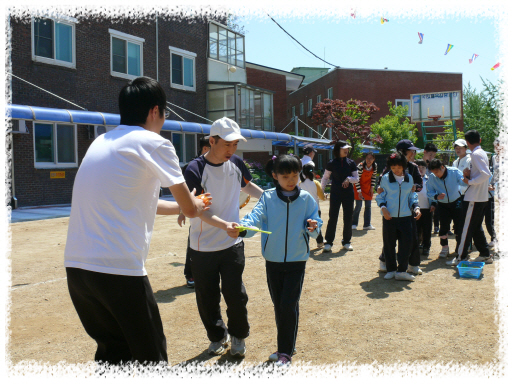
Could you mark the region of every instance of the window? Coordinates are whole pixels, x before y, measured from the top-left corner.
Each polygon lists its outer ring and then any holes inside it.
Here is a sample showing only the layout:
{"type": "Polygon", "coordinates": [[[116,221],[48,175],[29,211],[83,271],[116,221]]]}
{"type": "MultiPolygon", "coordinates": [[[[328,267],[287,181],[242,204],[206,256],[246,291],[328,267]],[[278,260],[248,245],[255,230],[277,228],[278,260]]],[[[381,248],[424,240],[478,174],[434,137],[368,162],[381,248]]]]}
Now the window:
{"type": "Polygon", "coordinates": [[[321,95],[317,95],[317,99],[316,102],[319,103],[321,102],[321,95]]]}
{"type": "Polygon", "coordinates": [[[411,115],[411,110],[410,99],[396,99],[395,102],[395,106],[407,106],[408,108],[408,110],[406,116],[410,117],[411,115]]]}
{"type": "Polygon", "coordinates": [[[195,134],[176,133],[172,133],[172,142],[178,156],[179,160],[183,163],[188,163],[197,156],[197,150],[196,146],[197,142],[195,134]]]}
{"type": "Polygon", "coordinates": [[[245,68],[244,41],[244,36],[234,32],[221,25],[211,22],[209,23],[209,57],[238,67],[245,68]]]}
{"type": "Polygon", "coordinates": [[[218,88],[218,86],[210,83],[208,86],[207,100],[208,106],[207,118],[214,121],[223,117],[227,117],[233,120],[236,120],[235,102],[235,86],[229,86],[224,85],[223,88],[218,88]]]}
{"type": "Polygon", "coordinates": [[[318,155],[317,153],[317,158],[316,165],[319,170],[323,170],[324,169],[323,164],[323,154],[319,153],[318,155]]]}
{"type": "Polygon", "coordinates": [[[328,89],[327,92],[327,98],[332,100],[333,98],[333,89],[332,87],[328,89]]]}
{"type": "Polygon", "coordinates": [[[299,107],[300,115],[304,115],[304,107],[303,103],[300,103],[299,107]]]}
{"type": "Polygon", "coordinates": [[[291,113],[292,117],[295,117],[296,116],[295,111],[295,107],[294,105],[291,109],[292,112],[291,113]]]}
{"type": "Polygon", "coordinates": [[[111,75],[128,79],[133,79],[143,75],[143,47],[144,39],[113,30],[109,29],[111,40],[111,75]]]}
{"type": "Polygon", "coordinates": [[[244,87],[238,87],[238,107],[240,120],[239,124],[241,128],[245,128],[261,130],[271,131],[273,126],[273,95],[265,92],[244,87]]]}
{"type": "Polygon", "coordinates": [[[35,61],[75,68],[75,24],[78,20],[66,16],[66,20],[43,18],[36,18],[32,19],[32,59],[35,61]]]}
{"type": "Polygon", "coordinates": [[[66,168],[77,167],[77,149],[76,126],[71,125],[44,123],[34,123],[34,156],[36,168],[66,168]]]}
{"type": "Polygon", "coordinates": [[[198,54],[169,46],[171,58],[171,87],[184,90],[196,91],[195,82],[195,59],[198,54]]]}
{"type": "Polygon", "coordinates": [[[312,99],[309,99],[308,102],[308,112],[311,112],[312,110],[312,99]]]}

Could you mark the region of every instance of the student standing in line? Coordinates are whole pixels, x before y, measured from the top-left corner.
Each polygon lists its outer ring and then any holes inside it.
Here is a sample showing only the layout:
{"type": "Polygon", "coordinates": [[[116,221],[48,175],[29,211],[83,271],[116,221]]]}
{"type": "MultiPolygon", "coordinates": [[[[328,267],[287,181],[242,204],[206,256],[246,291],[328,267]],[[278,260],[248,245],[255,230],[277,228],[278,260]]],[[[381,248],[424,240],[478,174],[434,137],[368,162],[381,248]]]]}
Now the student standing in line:
{"type": "Polygon", "coordinates": [[[423,188],[418,194],[418,203],[420,208],[421,216],[417,223],[417,229],[418,237],[421,241],[422,255],[429,255],[431,245],[432,227],[432,213],[437,207],[437,202],[427,197],[427,185],[429,180],[429,176],[427,173],[427,163],[423,160],[417,160],[416,163],[420,173],[423,178],[423,188]]]}
{"type": "MultiPolygon", "coordinates": [[[[186,261],[184,269],[184,273],[186,280],[186,285],[190,288],[194,288],[194,281],[192,272],[191,268],[190,255],[190,234],[187,241],[186,261]]],[[[206,137],[201,139],[199,145],[200,149],[197,157],[205,154],[209,151],[211,147],[208,138],[210,137],[206,137]]],[[[185,216],[181,212],[177,219],[178,224],[182,227],[186,221],[185,216]]],[[[183,172],[185,171],[186,167],[185,165],[183,172]]],[[[189,230],[190,233],[190,227],[189,230]]]]}
{"type": "MultiPolygon", "coordinates": [[[[312,195],[316,202],[318,206],[318,216],[321,217],[321,212],[319,204],[319,200],[325,201],[326,199],[321,187],[321,185],[315,178],[314,168],[313,164],[309,163],[305,165],[302,168],[300,188],[308,192],[312,195]]],[[[323,238],[321,230],[319,230],[319,233],[316,239],[318,249],[324,246],[323,242],[323,238]]]]}
{"type": "MultiPolygon", "coordinates": [[[[418,193],[423,189],[423,180],[419,172],[418,167],[414,162],[416,152],[420,148],[415,147],[412,141],[405,139],[398,142],[395,149],[403,155],[407,160],[406,172],[413,177],[414,191],[418,193]]],[[[410,260],[410,264],[414,266],[420,266],[420,256],[416,225],[416,220],[411,219],[412,224],[414,229],[413,234],[413,242],[410,260]]],[[[384,257],[384,250],[379,257],[380,262],[379,265],[379,272],[386,272],[385,255],[384,257]]],[[[378,194],[384,191],[380,187],[380,182],[383,176],[391,170],[386,165],[381,175],[378,184],[377,192],[378,194]]]]}
{"type": "Polygon", "coordinates": [[[471,169],[463,171],[464,177],[464,182],[469,186],[464,196],[463,207],[463,211],[464,223],[462,229],[460,244],[457,252],[459,256],[447,262],[448,265],[455,266],[462,260],[468,260],[468,248],[472,238],[480,254],[474,261],[482,261],[488,264],[493,263],[493,257],[488,248],[482,226],[485,208],[488,203],[488,191],[489,181],[491,174],[489,168],[487,155],[480,145],[481,141],[480,134],[475,130],[470,130],[465,133],[465,137],[468,147],[471,151],[471,169]]]}
{"type": "Polygon", "coordinates": [[[494,168],[495,160],[494,162],[494,155],[491,159],[493,166],[491,170],[492,175],[489,183],[488,198],[489,196],[488,202],[484,214],[484,219],[487,231],[491,237],[491,241],[487,244],[489,248],[493,248],[495,243],[496,235],[494,227],[494,215],[495,203],[494,199],[495,193],[495,181],[496,179],[494,175],[494,168]]]}
{"type": "MultiPolygon", "coordinates": [[[[427,143],[424,148],[423,156],[423,160],[427,163],[427,173],[429,177],[430,175],[429,165],[430,161],[434,159],[438,151],[437,147],[435,144],[431,143],[427,143]]],[[[439,232],[440,219],[439,218],[439,210],[435,210],[432,216],[433,217],[434,225],[434,234],[438,234],[439,232]]]]}
{"type": "Polygon", "coordinates": [[[438,208],[440,212],[440,226],[439,236],[442,249],[438,257],[445,258],[449,255],[448,234],[451,221],[453,220],[455,229],[456,241],[456,249],[458,249],[460,243],[461,225],[462,201],[462,195],[460,191],[460,186],[464,186],[464,177],[461,171],[453,167],[445,167],[440,160],[435,159],[430,162],[429,168],[432,173],[427,186],[427,196],[432,199],[438,202],[438,208]]]}
{"type": "Polygon", "coordinates": [[[167,344],[158,307],[145,268],[156,214],[179,214],[180,208],[187,217],[201,216],[207,208],[205,202],[193,197],[184,181],[175,150],[171,142],[159,135],[167,116],[165,91],[156,80],[146,77],[139,77],[125,84],[119,95],[120,126],[100,136],[90,145],[75,178],[64,259],[70,296],[79,317],[86,331],[97,343],[95,361],[111,364],[167,362],[167,344]],[[157,199],[161,185],[169,188],[178,204],[157,199]]]}
{"type": "Polygon", "coordinates": [[[301,160],[302,166],[306,165],[307,164],[312,164],[313,167],[315,167],[315,162],[314,164],[313,160],[317,151],[313,146],[312,144],[306,144],[303,149],[304,155],[301,160]]]}
{"type": "Polygon", "coordinates": [[[381,208],[381,212],[383,216],[383,231],[382,231],[387,274],[383,278],[401,280],[414,281],[415,277],[411,274],[421,274],[420,266],[412,266],[408,263],[412,247],[413,232],[414,230],[411,219],[413,210],[415,214],[414,219],[418,220],[421,216],[417,195],[413,190],[414,183],[411,176],[405,171],[407,167],[407,158],[399,152],[390,155],[387,160],[387,167],[391,170],[383,176],[380,185],[383,190],[376,198],[377,205],[381,208]],[[398,255],[395,249],[398,239],[398,255]]]}
{"type": "MultiPolygon", "coordinates": [[[[274,307],[277,330],[277,352],[270,355],[269,360],[276,361],[278,365],[289,365],[295,346],[298,331],[299,305],[306,265],[310,253],[309,244],[309,237],[317,238],[322,222],[318,214],[318,207],[313,197],[307,192],[296,186],[302,166],[298,157],[291,155],[282,155],[269,161],[265,167],[266,173],[273,177],[276,188],[265,191],[252,211],[241,220],[241,225],[248,227],[254,226],[270,233],[261,233],[261,249],[265,262],[268,287],[274,307]]],[[[246,230],[240,234],[246,237],[254,236],[255,232],[246,230]]]]}
{"type": "Polygon", "coordinates": [[[356,163],[347,157],[350,146],[344,141],[338,141],[334,146],[333,153],[335,158],[329,161],[327,165],[321,182],[322,190],[325,190],[328,180],[332,179],[330,198],[329,217],[325,238],[324,252],[331,252],[332,246],[334,242],[340,207],[343,207],[343,232],[342,245],[345,250],[354,251],[351,244],[352,232],[351,224],[354,206],[354,188],[349,184],[355,184],[358,180],[358,173],[356,163]]]}
{"type": "Polygon", "coordinates": [[[195,188],[197,195],[208,191],[217,203],[199,219],[190,219],[190,253],[192,272],[194,277],[197,307],[208,337],[211,342],[207,352],[217,355],[223,354],[231,339],[231,355],[243,357],[246,353],[245,340],[249,335],[249,325],[246,306],[248,298],[242,278],[245,265],[244,244],[236,227],[239,219],[239,201],[240,189],[252,196],[260,198],[262,190],[251,182],[251,176],[242,159],[234,154],[239,140],[247,141],[241,134],[238,124],[229,118],[225,117],[215,121],[211,127],[209,140],[211,147],[210,152],[191,161],[186,170],[184,176],[190,190],[195,188]],[[222,318],[220,305],[221,295],[220,284],[227,309],[227,327],[222,318]]]}
{"type": "Polygon", "coordinates": [[[361,162],[357,167],[358,173],[358,182],[356,182],[354,186],[355,202],[356,202],[352,221],[352,229],[356,231],[363,200],[365,202],[364,219],[363,230],[373,230],[376,228],[371,225],[371,204],[373,197],[375,185],[377,177],[377,166],[373,152],[368,152],[365,157],[365,161],[361,162]]]}

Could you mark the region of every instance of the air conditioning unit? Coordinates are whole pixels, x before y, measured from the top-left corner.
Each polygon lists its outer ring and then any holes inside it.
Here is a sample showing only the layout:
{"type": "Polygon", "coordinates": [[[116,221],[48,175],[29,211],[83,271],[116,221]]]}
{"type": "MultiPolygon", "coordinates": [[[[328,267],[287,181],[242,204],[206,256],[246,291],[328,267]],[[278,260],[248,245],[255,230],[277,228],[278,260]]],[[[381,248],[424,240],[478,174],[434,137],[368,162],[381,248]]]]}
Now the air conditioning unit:
{"type": "Polygon", "coordinates": [[[28,133],[28,130],[25,123],[25,120],[13,120],[12,123],[12,132],[15,133],[28,133]]]}

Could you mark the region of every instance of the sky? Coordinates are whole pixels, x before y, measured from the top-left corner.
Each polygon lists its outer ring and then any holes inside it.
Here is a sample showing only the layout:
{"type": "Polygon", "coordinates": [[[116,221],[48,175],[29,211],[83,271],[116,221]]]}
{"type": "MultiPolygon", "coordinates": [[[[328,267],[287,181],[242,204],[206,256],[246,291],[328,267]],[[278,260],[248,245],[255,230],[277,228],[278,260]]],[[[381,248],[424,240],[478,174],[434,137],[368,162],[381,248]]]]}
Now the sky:
{"type": "MultiPolygon", "coordinates": [[[[491,68],[500,60],[498,41],[498,25],[495,19],[488,17],[450,17],[426,19],[418,19],[402,17],[396,19],[382,15],[390,20],[382,25],[379,17],[366,18],[358,17],[356,8],[356,18],[328,19],[318,16],[311,16],[307,19],[273,16],[276,21],[302,44],[318,56],[335,65],[348,68],[404,70],[463,73],[464,87],[469,83],[479,91],[483,89],[481,77],[494,83],[498,80],[500,68],[491,72],[491,68]],[[418,31],[424,34],[423,43],[419,44],[418,31]],[[474,53],[479,55],[471,65],[469,61],[474,53]],[[452,44],[453,48],[444,56],[448,44],[452,44]]],[[[269,18],[259,18],[246,16],[239,19],[246,31],[246,61],[284,70],[289,71],[294,67],[307,66],[332,68],[306,51],[295,42],[269,18]]]]}

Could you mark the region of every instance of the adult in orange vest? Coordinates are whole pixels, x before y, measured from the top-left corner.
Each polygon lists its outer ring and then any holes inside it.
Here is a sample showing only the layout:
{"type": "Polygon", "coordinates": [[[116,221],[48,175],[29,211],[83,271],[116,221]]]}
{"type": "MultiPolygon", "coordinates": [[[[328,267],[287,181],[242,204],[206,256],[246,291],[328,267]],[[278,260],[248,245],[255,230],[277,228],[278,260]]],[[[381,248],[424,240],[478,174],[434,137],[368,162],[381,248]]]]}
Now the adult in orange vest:
{"type": "Polygon", "coordinates": [[[373,230],[376,228],[371,225],[371,204],[373,197],[375,185],[377,177],[377,166],[375,162],[375,157],[373,152],[368,152],[363,162],[359,163],[357,167],[359,179],[359,181],[354,184],[355,206],[352,222],[352,229],[356,231],[363,200],[365,203],[363,230],[373,230]]]}

